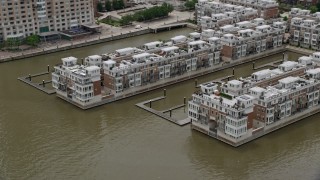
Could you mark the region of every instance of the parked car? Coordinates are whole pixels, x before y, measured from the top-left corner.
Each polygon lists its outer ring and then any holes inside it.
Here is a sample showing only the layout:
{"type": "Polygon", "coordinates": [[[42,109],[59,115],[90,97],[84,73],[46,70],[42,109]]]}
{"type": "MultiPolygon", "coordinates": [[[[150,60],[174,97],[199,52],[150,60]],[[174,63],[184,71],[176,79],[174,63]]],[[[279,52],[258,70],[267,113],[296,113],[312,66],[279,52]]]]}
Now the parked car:
{"type": "Polygon", "coordinates": [[[137,25],[136,24],[135,29],[139,29],[143,27],[141,25],[137,25]]]}

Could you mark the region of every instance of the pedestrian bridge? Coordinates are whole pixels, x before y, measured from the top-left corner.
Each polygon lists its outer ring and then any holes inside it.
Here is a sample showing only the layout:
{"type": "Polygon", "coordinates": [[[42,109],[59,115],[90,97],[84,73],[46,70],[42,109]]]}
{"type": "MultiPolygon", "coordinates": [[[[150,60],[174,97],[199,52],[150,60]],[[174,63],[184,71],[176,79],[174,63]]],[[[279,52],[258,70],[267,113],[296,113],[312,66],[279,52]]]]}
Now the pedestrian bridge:
{"type": "Polygon", "coordinates": [[[155,27],[151,27],[149,28],[153,31],[152,32],[156,33],[160,31],[169,30],[176,28],[185,27],[187,27],[187,23],[175,23],[173,24],[166,24],[159,26],[155,27]]]}

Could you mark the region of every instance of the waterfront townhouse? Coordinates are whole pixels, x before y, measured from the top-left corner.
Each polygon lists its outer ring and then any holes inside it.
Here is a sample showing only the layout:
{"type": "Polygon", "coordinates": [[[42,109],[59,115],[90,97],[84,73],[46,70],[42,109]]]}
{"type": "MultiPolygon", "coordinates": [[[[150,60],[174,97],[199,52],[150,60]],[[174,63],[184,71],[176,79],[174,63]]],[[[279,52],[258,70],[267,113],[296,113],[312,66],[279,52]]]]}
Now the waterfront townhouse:
{"type": "Polygon", "coordinates": [[[6,40],[12,38],[21,39],[33,34],[37,34],[43,37],[47,37],[57,35],[59,31],[63,31],[83,25],[89,25],[94,23],[94,13],[93,0],[48,0],[26,1],[22,1],[2,0],[0,3],[0,40],[6,40]]]}
{"type": "Polygon", "coordinates": [[[302,117],[310,111],[319,108],[320,69],[310,65],[314,59],[311,57],[303,57],[297,62],[287,61],[280,65],[275,70],[263,70],[253,73],[250,77],[233,80],[220,84],[213,82],[205,83],[200,85],[200,89],[194,93],[188,103],[188,116],[192,122],[191,128],[234,146],[238,146],[242,144],[278,128],[282,125],[298,118],[302,117]]]}
{"type": "Polygon", "coordinates": [[[89,56],[85,58],[85,62],[81,64],[84,64],[86,66],[95,66],[102,67],[102,56],[98,55],[93,55],[89,56]]]}
{"type": "Polygon", "coordinates": [[[221,0],[221,2],[226,3],[232,4],[238,6],[248,7],[253,8],[258,10],[258,16],[265,19],[270,19],[278,17],[278,11],[279,13],[278,6],[279,6],[277,2],[278,1],[272,0],[221,0]]]}
{"type": "Polygon", "coordinates": [[[290,44],[293,45],[305,48],[310,48],[316,50],[320,50],[320,23],[318,23],[314,20],[308,19],[304,19],[299,17],[295,17],[291,19],[290,28],[290,35],[291,33],[290,40],[290,44]]]}
{"type": "Polygon", "coordinates": [[[56,88],[56,93],[66,98],[75,103],[82,105],[90,104],[95,103],[101,101],[102,96],[101,95],[101,82],[100,67],[94,65],[90,66],[77,65],[77,58],[73,57],[68,57],[66,58],[62,58],[62,64],[56,65],[52,74],[52,85],[55,90],[56,88]]]}
{"type": "Polygon", "coordinates": [[[192,128],[214,137],[230,137],[231,140],[251,134],[247,132],[252,130],[253,112],[253,97],[249,95],[242,95],[235,98],[231,98],[225,95],[219,93],[217,89],[217,85],[208,83],[208,84],[200,85],[205,87],[202,89],[210,89],[214,93],[208,93],[200,91],[193,94],[192,98],[189,102],[188,107],[188,116],[192,122],[192,128]]]}
{"type": "Polygon", "coordinates": [[[239,58],[244,57],[251,54],[260,53],[268,49],[274,48],[282,46],[283,39],[285,30],[280,28],[269,26],[271,25],[263,25],[255,27],[255,30],[251,29],[246,29],[240,30],[235,34],[225,34],[221,37],[222,51],[222,56],[223,60],[235,60],[239,58]]]}

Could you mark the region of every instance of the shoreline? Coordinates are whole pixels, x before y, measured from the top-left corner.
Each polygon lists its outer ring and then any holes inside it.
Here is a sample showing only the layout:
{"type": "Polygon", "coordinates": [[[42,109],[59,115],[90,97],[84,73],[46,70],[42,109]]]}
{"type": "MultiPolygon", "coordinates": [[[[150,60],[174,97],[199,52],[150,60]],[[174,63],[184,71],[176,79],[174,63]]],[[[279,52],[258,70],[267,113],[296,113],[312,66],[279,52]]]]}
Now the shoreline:
{"type": "Polygon", "coordinates": [[[103,43],[110,42],[127,38],[143,35],[147,34],[154,33],[156,34],[158,29],[161,29],[161,33],[163,31],[169,31],[172,29],[181,28],[185,28],[185,27],[193,29],[195,29],[195,25],[191,24],[187,22],[176,22],[178,23],[167,24],[163,26],[142,28],[137,30],[132,30],[124,33],[114,34],[102,37],[100,35],[89,40],[85,40],[81,42],[75,44],[71,40],[69,44],[59,46],[59,45],[41,49],[37,48],[28,53],[20,52],[15,56],[9,56],[2,58],[2,56],[0,56],[0,63],[3,63],[17,60],[21,60],[27,58],[49,54],[67,50],[79,48],[94,45],[103,43]]]}

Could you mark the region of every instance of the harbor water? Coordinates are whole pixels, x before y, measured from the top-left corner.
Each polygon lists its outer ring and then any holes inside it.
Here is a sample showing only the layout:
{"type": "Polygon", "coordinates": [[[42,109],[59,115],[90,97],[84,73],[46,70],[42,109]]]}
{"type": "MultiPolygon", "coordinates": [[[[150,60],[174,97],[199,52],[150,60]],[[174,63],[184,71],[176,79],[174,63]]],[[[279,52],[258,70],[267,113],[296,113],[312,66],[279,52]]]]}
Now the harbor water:
{"type": "MultiPolygon", "coordinates": [[[[58,98],[54,95],[49,96],[17,80],[19,76],[46,71],[48,65],[52,66],[60,62],[61,57],[72,56],[80,58],[94,54],[101,54],[125,47],[139,46],[146,42],[168,39],[174,35],[187,34],[193,30],[185,28],[156,34],[150,34],[82,48],[0,64],[0,180],[66,179],[70,180],[87,179],[119,179],[123,180],[128,179],[206,179],[210,180],[235,179],[320,179],[320,114],[313,116],[237,148],[232,147],[200,133],[192,130],[189,125],[180,127],[145,111],[135,106],[136,103],[162,95],[164,91],[161,89],[84,111],[58,98]]],[[[183,103],[183,97],[189,98],[195,89],[194,79],[167,87],[167,99],[152,104],[154,109],[166,109],[183,103]]],[[[252,64],[248,63],[235,68],[235,77],[246,76],[252,73],[252,64]]],[[[232,74],[232,68],[197,79],[199,83],[232,74]]],[[[283,58],[281,54],[256,61],[256,66],[283,58]]],[[[181,118],[186,116],[183,108],[173,111],[173,116],[181,118]]],[[[32,79],[39,82],[50,79],[50,75],[32,79]]],[[[289,52],[289,59],[295,60],[301,55],[289,52]]]]}

